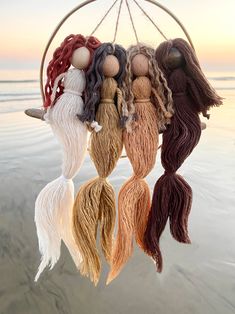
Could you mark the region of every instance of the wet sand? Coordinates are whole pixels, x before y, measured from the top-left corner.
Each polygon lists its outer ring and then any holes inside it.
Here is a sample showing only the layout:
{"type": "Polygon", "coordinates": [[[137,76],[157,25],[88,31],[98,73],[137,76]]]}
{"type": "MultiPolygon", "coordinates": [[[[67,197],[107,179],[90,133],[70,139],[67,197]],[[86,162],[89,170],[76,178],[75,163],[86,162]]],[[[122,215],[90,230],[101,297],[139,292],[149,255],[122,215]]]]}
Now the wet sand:
{"type": "MultiPolygon", "coordinates": [[[[49,126],[42,122],[25,116],[21,110],[30,106],[30,102],[18,104],[12,104],[12,108],[1,103],[0,126],[0,275],[1,280],[0,297],[0,314],[52,314],[57,313],[78,314],[154,314],[235,314],[235,207],[234,163],[235,151],[235,127],[234,123],[235,111],[235,91],[224,90],[219,93],[226,98],[224,107],[212,110],[211,118],[198,146],[179,171],[192,186],[194,194],[192,211],[190,216],[189,227],[192,245],[182,245],[171,239],[168,228],[164,233],[161,243],[164,260],[164,272],[160,275],[156,273],[153,262],[136,247],[133,256],[117,279],[108,286],[104,285],[108,270],[108,265],[103,264],[103,273],[97,288],[77,272],[65,247],[63,246],[60,260],[52,271],[45,271],[37,284],[33,281],[40,258],[34,222],[34,203],[37,195],[46,183],[60,175],[60,165],[61,155],[59,146],[53,136],[49,126]]],[[[121,159],[110,179],[117,192],[124,181],[131,175],[131,168],[127,159],[121,159]]],[[[75,181],[76,191],[82,183],[97,175],[88,155],[84,164],[75,181]]],[[[155,182],[163,172],[158,155],[157,165],[147,179],[152,189],[155,182]]],[[[40,101],[34,102],[34,106],[40,105],[40,101]]]]}

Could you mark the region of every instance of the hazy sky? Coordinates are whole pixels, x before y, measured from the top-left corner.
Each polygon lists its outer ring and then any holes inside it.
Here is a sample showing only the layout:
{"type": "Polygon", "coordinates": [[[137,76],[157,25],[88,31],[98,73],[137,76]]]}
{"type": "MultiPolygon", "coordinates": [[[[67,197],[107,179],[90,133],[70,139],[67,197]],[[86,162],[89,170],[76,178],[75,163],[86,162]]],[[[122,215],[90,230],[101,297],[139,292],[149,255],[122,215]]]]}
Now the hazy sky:
{"type": "MultiPolygon", "coordinates": [[[[83,1],[77,0],[0,0],[0,19],[1,23],[0,32],[1,39],[0,60],[0,69],[15,68],[25,68],[38,67],[43,50],[50,35],[62,17],[70,10],[83,1]]],[[[235,0],[160,0],[160,2],[171,10],[182,22],[190,34],[203,67],[208,70],[222,70],[226,71],[235,70],[235,0]]],[[[54,50],[69,33],[81,33],[85,35],[89,35],[108,7],[112,4],[114,0],[98,0],[75,14],[65,24],[55,39],[49,54],[49,58],[54,50]]],[[[137,0],[161,28],[168,38],[184,37],[183,33],[174,21],[158,8],[148,3],[144,0],[137,0]]],[[[140,40],[156,47],[163,39],[156,30],[133,3],[129,0],[140,40]]],[[[126,7],[124,3],[121,15],[120,26],[118,33],[117,42],[127,46],[135,42],[126,7]]],[[[102,41],[110,41],[113,37],[118,6],[117,4],[110,15],[95,35],[102,41]]]]}

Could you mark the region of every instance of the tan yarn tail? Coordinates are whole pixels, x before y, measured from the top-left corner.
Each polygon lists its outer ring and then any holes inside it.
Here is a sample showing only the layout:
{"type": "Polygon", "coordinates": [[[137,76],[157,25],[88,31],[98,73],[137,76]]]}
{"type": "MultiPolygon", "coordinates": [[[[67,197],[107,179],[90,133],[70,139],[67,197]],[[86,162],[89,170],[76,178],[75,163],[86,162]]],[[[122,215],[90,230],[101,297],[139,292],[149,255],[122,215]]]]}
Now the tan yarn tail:
{"type": "Polygon", "coordinates": [[[111,261],[111,255],[113,243],[113,235],[115,224],[116,213],[115,198],[115,193],[113,188],[104,178],[103,181],[103,186],[102,191],[100,196],[99,217],[100,221],[101,239],[101,246],[106,259],[109,264],[111,261]]]}
{"type": "Polygon", "coordinates": [[[138,244],[142,247],[143,238],[147,220],[150,208],[150,192],[148,188],[147,183],[142,179],[133,176],[123,185],[119,193],[118,202],[118,209],[119,213],[118,222],[118,230],[114,247],[112,255],[111,268],[109,275],[108,274],[107,284],[111,282],[115,278],[116,278],[132,254],[133,250],[133,236],[135,235],[138,244]]]}
{"type": "Polygon", "coordinates": [[[90,276],[91,281],[93,281],[95,285],[97,284],[99,279],[101,270],[101,266],[100,259],[96,244],[96,238],[99,215],[100,196],[101,196],[103,185],[103,180],[100,180],[100,178],[96,178],[91,180],[82,186],[79,191],[76,198],[73,209],[73,226],[74,238],[82,256],[82,262],[80,268],[81,275],[90,276]]]}
{"type": "Polygon", "coordinates": [[[136,189],[136,195],[138,192],[138,196],[137,201],[135,205],[134,218],[135,238],[137,243],[140,247],[140,248],[144,250],[144,236],[147,225],[148,218],[151,206],[151,198],[150,191],[149,187],[147,183],[144,179],[139,179],[136,183],[137,188],[136,189]]]}
{"type": "Polygon", "coordinates": [[[89,276],[96,286],[100,276],[101,268],[101,264],[96,242],[98,222],[100,221],[100,227],[101,237],[100,235],[101,246],[106,259],[110,264],[113,241],[113,234],[115,223],[115,217],[116,213],[115,204],[115,194],[112,186],[108,183],[106,179],[98,177],[90,181],[81,187],[78,193],[74,204],[73,213],[73,228],[75,240],[83,258],[80,268],[81,275],[89,276]]]}

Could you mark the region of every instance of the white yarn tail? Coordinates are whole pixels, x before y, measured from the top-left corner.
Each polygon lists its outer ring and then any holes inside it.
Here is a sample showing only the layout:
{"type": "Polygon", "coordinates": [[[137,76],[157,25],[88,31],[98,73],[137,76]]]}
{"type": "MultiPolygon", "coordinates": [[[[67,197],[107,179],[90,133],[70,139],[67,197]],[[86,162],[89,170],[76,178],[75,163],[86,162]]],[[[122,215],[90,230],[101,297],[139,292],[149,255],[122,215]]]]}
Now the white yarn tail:
{"type": "Polygon", "coordinates": [[[59,76],[54,85],[52,99],[56,95],[56,91],[59,80],[64,79],[64,93],[59,97],[54,105],[48,109],[46,114],[45,119],[50,125],[55,135],[61,144],[63,152],[62,176],[47,185],[40,193],[36,201],[35,208],[35,219],[37,230],[40,251],[42,256],[41,260],[35,280],[37,280],[47,265],[53,268],[60,256],[60,252],[61,240],[63,240],[67,247],[78,269],[81,261],[81,257],[77,248],[72,232],[72,214],[74,199],[74,185],[72,181],[64,178],[73,178],[79,170],[84,160],[87,148],[87,139],[88,133],[86,125],[77,119],[77,115],[82,113],[84,105],[81,95],[85,87],[85,75],[83,71],[76,69],[71,69],[59,76]]]}
{"type": "Polygon", "coordinates": [[[41,274],[47,265],[52,269],[60,257],[61,238],[64,241],[70,252],[77,267],[79,267],[81,260],[72,232],[72,212],[74,200],[74,185],[72,180],[67,180],[62,176],[46,185],[40,193],[37,198],[35,206],[35,220],[37,231],[39,245],[39,249],[41,254],[41,260],[35,280],[36,282],[41,274]]]}
{"type": "Polygon", "coordinates": [[[64,210],[63,213],[61,229],[61,237],[63,241],[67,247],[70,253],[77,268],[79,269],[82,261],[82,258],[74,238],[73,233],[73,228],[72,221],[73,211],[74,197],[74,193],[73,196],[73,200],[69,208],[67,207],[68,210],[64,210]]]}

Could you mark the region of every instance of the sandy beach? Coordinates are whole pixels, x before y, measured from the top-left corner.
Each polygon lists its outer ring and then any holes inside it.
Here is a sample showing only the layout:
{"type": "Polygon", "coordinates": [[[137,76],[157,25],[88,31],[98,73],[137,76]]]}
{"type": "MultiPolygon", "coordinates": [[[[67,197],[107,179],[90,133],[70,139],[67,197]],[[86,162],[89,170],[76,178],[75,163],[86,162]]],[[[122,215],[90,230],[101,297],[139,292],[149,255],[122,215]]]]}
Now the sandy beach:
{"type": "MultiPolygon", "coordinates": [[[[34,222],[34,203],[37,195],[46,183],[60,175],[61,150],[48,125],[24,115],[23,110],[29,107],[41,107],[38,83],[35,74],[30,72],[19,78],[11,74],[10,82],[0,81],[1,88],[0,101],[0,276],[1,280],[0,297],[0,314],[52,314],[56,313],[71,314],[177,314],[235,314],[235,207],[235,169],[234,165],[235,155],[235,73],[206,73],[213,85],[218,89],[218,93],[225,98],[223,107],[211,110],[211,119],[207,122],[207,128],[203,133],[199,144],[179,171],[191,185],[193,190],[193,204],[189,224],[192,245],[182,245],[173,240],[167,228],[164,233],[161,243],[164,260],[164,270],[162,274],[156,274],[153,262],[136,247],[134,254],[118,278],[108,286],[104,285],[109,267],[103,262],[102,276],[97,288],[78,273],[64,245],[60,260],[52,271],[45,271],[37,284],[33,281],[40,259],[34,222]]],[[[117,193],[123,182],[131,175],[131,168],[127,158],[122,158],[110,179],[117,193]]],[[[88,154],[84,164],[75,181],[76,191],[83,182],[97,175],[88,154]]],[[[163,172],[158,154],[156,166],[147,179],[151,187],[163,172]]]]}

